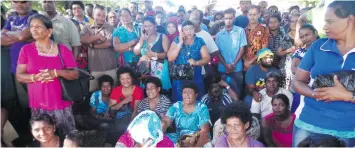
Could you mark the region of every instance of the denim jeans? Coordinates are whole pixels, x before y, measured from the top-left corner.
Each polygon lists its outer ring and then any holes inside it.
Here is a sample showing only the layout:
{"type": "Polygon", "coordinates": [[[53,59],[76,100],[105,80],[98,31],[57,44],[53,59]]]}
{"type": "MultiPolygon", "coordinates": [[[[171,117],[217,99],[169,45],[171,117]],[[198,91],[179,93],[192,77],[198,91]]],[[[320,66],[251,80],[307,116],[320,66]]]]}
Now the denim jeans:
{"type": "MultiPolygon", "coordinates": [[[[317,142],[320,139],[326,139],[332,137],[331,135],[321,134],[311,132],[300,128],[296,126],[294,126],[293,131],[293,141],[292,145],[293,147],[297,147],[298,144],[308,137],[316,140],[317,142]]],[[[338,138],[338,139],[343,141],[346,145],[346,147],[354,147],[355,145],[355,138],[338,138]]]]}
{"type": "Polygon", "coordinates": [[[225,73],[221,73],[222,77],[222,79],[228,83],[234,92],[235,91],[238,95],[240,97],[242,97],[243,88],[244,76],[242,71],[238,72],[235,72],[227,74],[225,73]]]}

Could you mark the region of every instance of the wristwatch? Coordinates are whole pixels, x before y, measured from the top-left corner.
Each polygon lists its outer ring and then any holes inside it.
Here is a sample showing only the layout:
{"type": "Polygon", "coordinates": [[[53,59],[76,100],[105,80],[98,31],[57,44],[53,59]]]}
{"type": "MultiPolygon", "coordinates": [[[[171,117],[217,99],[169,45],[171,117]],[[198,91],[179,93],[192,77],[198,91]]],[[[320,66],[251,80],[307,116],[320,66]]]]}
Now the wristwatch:
{"type": "Polygon", "coordinates": [[[230,88],[229,84],[226,88],[228,91],[230,88]]]}

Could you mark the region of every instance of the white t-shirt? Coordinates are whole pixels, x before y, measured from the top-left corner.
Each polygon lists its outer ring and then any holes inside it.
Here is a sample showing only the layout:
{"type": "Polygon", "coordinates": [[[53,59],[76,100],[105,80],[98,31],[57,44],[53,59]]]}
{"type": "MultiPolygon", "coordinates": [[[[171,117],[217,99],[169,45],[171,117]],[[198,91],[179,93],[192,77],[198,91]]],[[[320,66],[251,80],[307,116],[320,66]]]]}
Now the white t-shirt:
{"type": "Polygon", "coordinates": [[[218,48],[216,44],[211,35],[207,32],[203,30],[199,31],[201,32],[196,33],[196,36],[200,37],[201,38],[202,38],[205,43],[208,50],[208,53],[211,54],[214,52],[218,51],[218,48]]]}
{"type": "MultiPolygon", "coordinates": [[[[256,102],[253,98],[252,102],[251,109],[250,109],[252,113],[259,114],[261,114],[262,119],[263,118],[274,111],[272,109],[272,105],[271,103],[272,97],[268,96],[266,93],[266,88],[263,89],[258,92],[262,95],[262,101],[260,102],[256,102]]],[[[293,94],[288,90],[281,88],[278,89],[280,90],[276,93],[279,94],[283,94],[287,96],[289,99],[290,105],[289,109],[292,105],[293,99],[293,94]]]]}

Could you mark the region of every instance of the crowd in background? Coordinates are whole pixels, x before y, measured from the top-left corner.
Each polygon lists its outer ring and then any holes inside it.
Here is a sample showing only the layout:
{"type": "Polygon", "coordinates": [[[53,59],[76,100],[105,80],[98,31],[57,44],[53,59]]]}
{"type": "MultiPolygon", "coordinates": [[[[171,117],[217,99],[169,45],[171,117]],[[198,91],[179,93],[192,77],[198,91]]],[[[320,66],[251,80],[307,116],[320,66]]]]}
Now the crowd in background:
{"type": "Polygon", "coordinates": [[[329,3],[321,2],[318,7],[302,8],[293,5],[287,12],[280,12],[275,5],[269,6],[267,0],[254,4],[249,0],[239,0],[240,16],[233,7],[220,12],[208,7],[200,11],[195,5],[190,11],[180,6],[177,12],[167,12],[158,3],[154,9],[152,0],[144,0],[144,9],[139,9],[137,3],[131,2],[127,8],[115,9],[111,10],[99,4],[85,4],[81,1],[72,1],[63,15],[56,10],[56,1],[46,0],[40,2],[44,12],[33,10],[30,1],[12,0],[12,11],[6,12],[1,9],[1,111],[2,146],[55,147],[229,147],[355,147],[355,84],[353,80],[355,71],[355,1],[333,1],[329,3]],[[64,83],[82,79],[86,70],[90,76],[89,84],[80,87],[85,88],[90,92],[84,99],[67,100],[64,94],[69,90],[65,89],[64,83]],[[332,85],[315,87],[326,76],[332,85]]]}

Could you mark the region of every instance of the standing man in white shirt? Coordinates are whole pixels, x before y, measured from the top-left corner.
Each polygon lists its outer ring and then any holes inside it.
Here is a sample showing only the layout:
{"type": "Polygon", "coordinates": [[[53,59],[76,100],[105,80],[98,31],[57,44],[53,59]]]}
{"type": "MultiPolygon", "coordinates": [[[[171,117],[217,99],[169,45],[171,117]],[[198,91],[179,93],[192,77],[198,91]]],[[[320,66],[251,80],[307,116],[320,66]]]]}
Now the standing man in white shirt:
{"type": "MultiPolygon", "coordinates": [[[[211,35],[207,32],[201,29],[201,25],[203,17],[203,12],[200,10],[195,10],[191,12],[189,19],[194,25],[195,31],[196,36],[197,36],[203,39],[206,44],[206,46],[211,57],[216,57],[216,56],[220,59],[222,57],[216,44],[214,40],[211,35]]],[[[203,75],[208,74],[212,74],[216,72],[211,71],[213,70],[207,69],[207,74],[205,69],[209,67],[205,66],[202,70],[202,73],[203,75]]]]}

